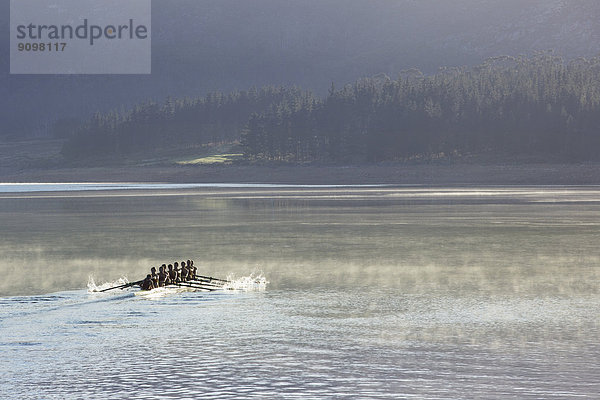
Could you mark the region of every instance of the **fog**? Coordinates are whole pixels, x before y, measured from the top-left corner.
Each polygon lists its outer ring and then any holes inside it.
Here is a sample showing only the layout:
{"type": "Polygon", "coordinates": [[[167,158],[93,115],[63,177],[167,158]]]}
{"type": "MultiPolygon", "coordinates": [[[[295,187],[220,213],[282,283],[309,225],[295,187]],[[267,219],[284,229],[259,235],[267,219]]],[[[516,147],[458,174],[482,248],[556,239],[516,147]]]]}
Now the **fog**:
{"type": "Polygon", "coordinates": [[[557,187],[551,188],[455,188],[448,189],[423,188],[251,189],[196,189],[168,191],[60,192],[42,194],[4,194],[0,199],[0,218],[3,228],[0,244],[0,270],[5,278],[0,281],[0,295],[46,293],[69,289],[84,289],[90,276],[99,284],[125,277],[132,281],[141,279],[151,267],[184,259],[194,259],[200,274],[224,278],[263,273],[273,289],[300,290],[317,287],[356,290],[398,290],[403,293],[437,292],[451,294],[466,290],[481,295],[524,297],[552,295],[596,295],[599,259],[595,234],[599,223],[597,209],[599,194],[596,188],[557,187]]]}

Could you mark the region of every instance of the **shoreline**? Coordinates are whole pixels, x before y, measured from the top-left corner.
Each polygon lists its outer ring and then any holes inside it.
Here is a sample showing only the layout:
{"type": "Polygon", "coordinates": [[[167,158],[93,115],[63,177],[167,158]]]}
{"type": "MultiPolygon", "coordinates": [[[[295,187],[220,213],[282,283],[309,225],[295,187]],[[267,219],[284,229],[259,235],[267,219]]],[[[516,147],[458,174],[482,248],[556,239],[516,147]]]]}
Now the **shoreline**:
{"type": "Polygon", "coordinates": [[[0,183],[66,183],[79,182],[84,183],[129,182],[152,183],[242,183],[316,185],[356,185],[379,184],[404,185],[600,185],[600,163],[581,163],[577,164],[557,163],[540,163],[520,164],[498,163],[492,164],[451,163],[447,164],[386,164],[338,166],[295,166],[291,165],[277,166],[239,165],[189,166],[135,166],[51,169],[28,169],[6,173],[0,173],[0,183]]]}

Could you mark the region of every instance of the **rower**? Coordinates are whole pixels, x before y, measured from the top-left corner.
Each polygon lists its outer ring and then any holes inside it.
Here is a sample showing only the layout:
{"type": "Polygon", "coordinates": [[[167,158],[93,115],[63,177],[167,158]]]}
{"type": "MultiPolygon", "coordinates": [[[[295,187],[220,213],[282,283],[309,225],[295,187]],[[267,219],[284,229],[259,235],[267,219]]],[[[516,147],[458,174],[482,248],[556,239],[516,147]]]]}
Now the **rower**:
{"type": "Polygon", "coordinates": [[[196,279],[197,272],[197,268],[193,265],[193,260],[188,260],[188,268],[190,272],[191,277],[193,277],[190,279],[196,279]]]}
{"type": "Polygon", "coordinates": [[[158,283],[159,287],[162,287],[169,283],[169,276],[165,269],[166,269],[165,263],[159,267],[159,272],[158,276],[159,278],[158,283]]]}
{"type": "Polygon", "coordinates": [[[181,264],[181,281],[184,282],[188,280],[189,276],[188,276],[190,271],[187,268],[185,264],[186,263],[182,261],[181,264]]]}
{"type": "Polygon", "coordinates": [[[149,273],[147,276],[140,285],[142,290],[150,290],[155,288],[152,277],[149,273]]]}
{"type": "Polygon", "coordinates": [[[151,277],[153,281],[154,287],[158,287],[159,285],[159,277],[157,273],[156,274],[156,269],[157,268],[153,267],[151,269],[151,277]]]}
{"type": "Polygon", "coordinates": [[[182,270],[182,272],[185,267],[186,271],[186,276],[185,280],[189,280],[191,279],[190,275],[190,271],[189,267],[186,266],[186,262],[184,261],[181,262],[182,270]]]}
{"type": "Polygon", "coordinates": [[[181,271],[180,271],[178,262],[174,262],[174,270],[176,274],[176,282],[179,283],[182,281],[181,276],[181,271]]]}
{"type": "Polygon", "coordinates": [[[171,276],[169,271],[167,271],[167,267],[164,263],[162,266],[164,267],[165,275],[166,273],[165,285],[171,284],[172,283],[171,276]]]}
{"type": "Polygon", "coordinates": [[[170,280],[170,283],[174,283],[177,282],[177,272],[173,270],[173,266],[174,265],[170,264],[168,266],[168,272],[170,280]]]}

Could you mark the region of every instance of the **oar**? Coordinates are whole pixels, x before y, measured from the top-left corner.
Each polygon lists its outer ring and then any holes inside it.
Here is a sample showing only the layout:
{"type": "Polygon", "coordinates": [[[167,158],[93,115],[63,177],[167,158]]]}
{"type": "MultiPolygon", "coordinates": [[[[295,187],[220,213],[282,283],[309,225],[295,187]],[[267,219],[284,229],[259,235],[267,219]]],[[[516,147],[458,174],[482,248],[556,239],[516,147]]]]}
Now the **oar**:
{"type": "Polygon", "coordinates": [[[103,292],[115,289],[121,289],[132,286],[137,285],[143,282],[143,280],[141,280],[136,282],[132,282],[122,285],[118,286],[100,290],[97,292],[103,292]]]}
{"type": "Polygon", "coordinates": [[[196,278],[201,278],[206,279],[212,281],[217,281],[227,283],[231,283],[231,281],[227,280],[225,280],[217,278],[210,277],[208,276],[196,275],[196,278]]]}
{"type": "Polygon", "coordinates": [[[224,284],[217,283],[213,283],[208,281],[197,279],[189,279],[185,281],[176,282],[172,282],[166,285],[176,285],[180,283],[187,283],[211,287],[222,288],[224,284]]]}
{"type": "Polygon", "coordinates": [[[193,284],[188,282],[180,282],[178,283],[174,283],[174,285],[181,286],[189,287],[199,289],[210,291],[214,291],[219,289],[215,287],[209,287],[198,285],[193,284]]]}
{"type": "MultiPolygon", "coordinates": [[[[200,280],[192,280],[186,282],[190,282],[194,283],[199,282],[200,285],[207,286],[214,288],[213,290],[220,290],[225,289],[225,284],[221,283],[207,283],[200,280]]],[[[234,288],[230,288],[232,287],[226,289],[233,290],[234,290],[234,288]]]]}
{"type": "Polygon", "coordinates": [[[186,281],[189,282],[196,283],[209,286],[219,287],[223,287],[225,285],[222,283],[214,283],[210,281],[206,280],[198,279],[193,279],[186,281]]]}

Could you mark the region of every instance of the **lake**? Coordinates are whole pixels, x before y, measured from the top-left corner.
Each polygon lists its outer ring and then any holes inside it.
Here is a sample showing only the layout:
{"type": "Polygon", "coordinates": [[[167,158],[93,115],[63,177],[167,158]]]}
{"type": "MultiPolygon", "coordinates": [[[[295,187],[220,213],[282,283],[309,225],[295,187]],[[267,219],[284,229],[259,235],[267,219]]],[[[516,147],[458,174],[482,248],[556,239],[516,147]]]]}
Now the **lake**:
{"type": "Polygon", "coordinates": [[[0,398],[5,399],[192,399],[271,398],[307,399],[574,398],[595,398],[600,392],[600,186],[495,187],[216,185],[85,184],[0,184],[0,398]],[[193,258],[201,274],[238,281],[259,279],[269,283],[232,291],[176,292],[141,297],[132,289],[94,293],[87,288],[142,279],[152,266],[193,258]]]}

